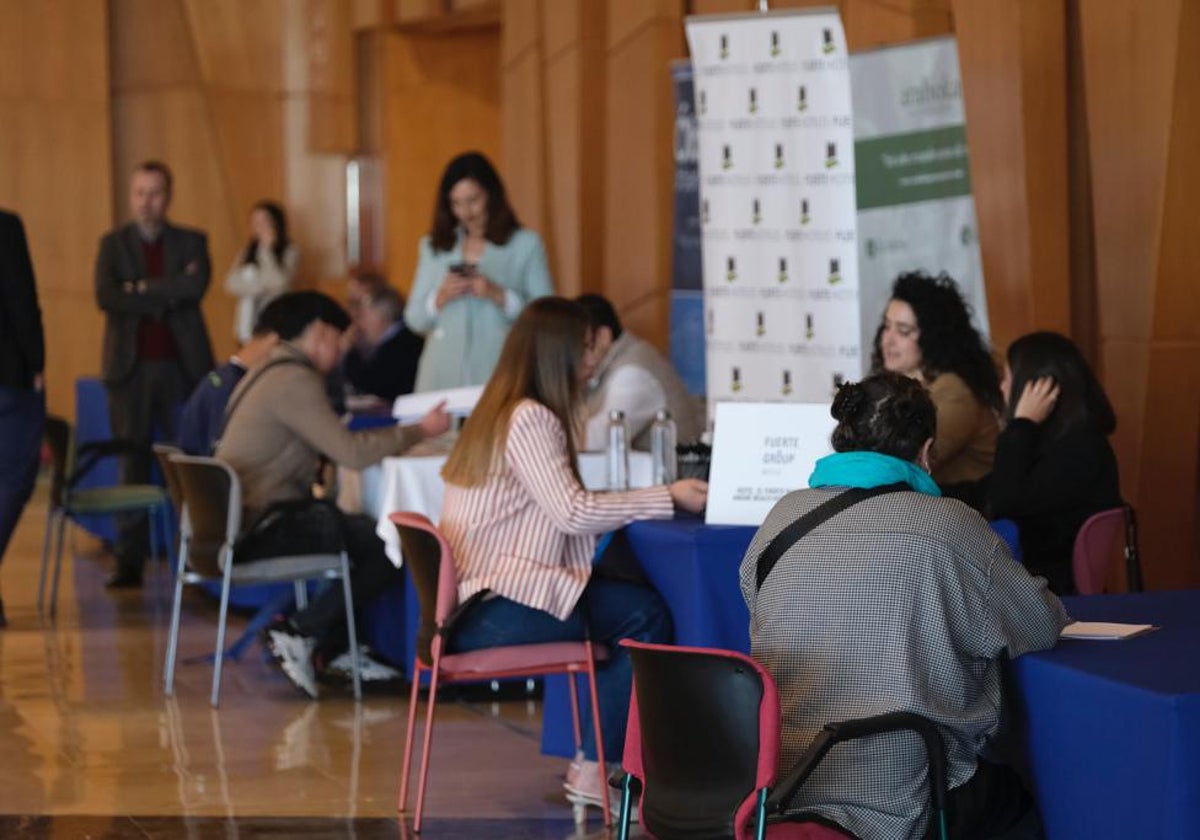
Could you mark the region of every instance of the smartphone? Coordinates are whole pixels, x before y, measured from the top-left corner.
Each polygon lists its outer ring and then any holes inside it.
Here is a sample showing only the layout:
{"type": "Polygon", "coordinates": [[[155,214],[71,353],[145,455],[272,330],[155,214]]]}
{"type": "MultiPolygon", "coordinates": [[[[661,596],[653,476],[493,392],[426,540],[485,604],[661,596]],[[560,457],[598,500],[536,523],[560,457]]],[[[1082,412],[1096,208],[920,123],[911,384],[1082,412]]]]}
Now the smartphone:
{"type": "Polygon", "coordinates": [[[449,271],[464,277],[471,276],[477,272],[474,264],[467,262],[460,262],[450,266],[449,271]]]}

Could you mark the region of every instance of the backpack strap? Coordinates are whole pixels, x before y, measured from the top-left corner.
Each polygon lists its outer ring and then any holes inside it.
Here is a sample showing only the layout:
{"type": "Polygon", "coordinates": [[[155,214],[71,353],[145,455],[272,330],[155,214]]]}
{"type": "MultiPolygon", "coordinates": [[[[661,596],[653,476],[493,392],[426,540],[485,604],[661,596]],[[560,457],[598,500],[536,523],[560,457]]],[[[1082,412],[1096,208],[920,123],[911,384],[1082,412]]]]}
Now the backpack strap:
{"type": "Polygon", "coordinates": [[[822,503],[791,523],[776,535],[758,557],[756,575],[756,592],[760,589],[780,558],[796,543],[817,527],[829,519],[857,503],[882,494],[912,489],[907,483],[901,482],[870,488],[851,488],[822,503]]]}
{"type": "Polygon", "coordinates": [[[278,358],[269,361],[257,368],[250,374],[250,378],[238,392],[236,397],[226,406],[220,428],[214,439],[213,451],[217,450],[216,446],[223,437],[233,414],[253,385],[271,368],[290,364],[301,365],[307,367],[312,367],[307,361],[297,358],[278,358]]]}

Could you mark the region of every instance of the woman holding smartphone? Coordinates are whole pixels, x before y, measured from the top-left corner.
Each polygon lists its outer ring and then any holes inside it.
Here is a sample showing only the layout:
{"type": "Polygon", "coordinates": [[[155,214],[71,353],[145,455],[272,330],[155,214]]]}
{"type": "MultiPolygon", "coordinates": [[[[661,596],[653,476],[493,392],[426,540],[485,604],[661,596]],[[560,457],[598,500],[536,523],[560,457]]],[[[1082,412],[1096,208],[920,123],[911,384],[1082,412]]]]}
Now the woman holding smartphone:
{"type": "Polygon", "coordinates": [[[413,289],[403,316],[409,327],[427,338],[418,370],[415,390],[419,392],[482,384],[489,379],[512,322],[530,300],[554,293],[543,245],[539,235],[521,226],[507,199],[504,185],[491,163],[481,153],[469,152],[454,158],[445,168],[437,193],[430,233],[421,240],[413,289]]]}

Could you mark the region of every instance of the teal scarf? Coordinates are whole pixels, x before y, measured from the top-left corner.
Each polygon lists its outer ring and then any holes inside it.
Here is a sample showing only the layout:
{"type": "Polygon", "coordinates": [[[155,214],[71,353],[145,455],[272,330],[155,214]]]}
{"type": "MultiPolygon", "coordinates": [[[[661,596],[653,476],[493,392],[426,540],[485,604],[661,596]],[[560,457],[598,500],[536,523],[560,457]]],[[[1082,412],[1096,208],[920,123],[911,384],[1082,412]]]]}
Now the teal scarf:
{"type": "Polygon", "coordinates": [[[832,486],[859,488],[872,488],[902,482],[908,484],[914,491],[933,496],[942,496],[940,490],[929,474],[913,463],[889,455],[866,451],[833,453],[818,460],[809,479],[809,486],[813,488],[832,486]]]}

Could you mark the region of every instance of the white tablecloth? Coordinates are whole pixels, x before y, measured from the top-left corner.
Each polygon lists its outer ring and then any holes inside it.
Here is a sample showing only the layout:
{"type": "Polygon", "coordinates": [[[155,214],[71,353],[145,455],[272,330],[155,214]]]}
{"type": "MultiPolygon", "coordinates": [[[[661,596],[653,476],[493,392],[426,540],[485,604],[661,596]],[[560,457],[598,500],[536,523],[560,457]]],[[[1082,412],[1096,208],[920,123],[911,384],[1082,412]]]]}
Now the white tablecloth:
{"type": "MultiPolygon", "coordinates": [[[[399,566],[401,561],[398,533],[388,517],[394,511],[412,511],[424,514],[436,523],[441,510],[444,487],[440,472],[446,458],[445,454],[417,457],[396,457],[384,459],[381,466],[362,471],[362,504],[364,513],[377,517],[377,534],[384,541],[389,558],[399,566]]],[[[580,473],[585,487],[591,490],[603,490],[606,484],[605,453],[580,453],[580,473]]],[[[631,484],[634,488],[651,486],[651,458],[647,452],[631,452],[630,457],[631,484]]]]}

